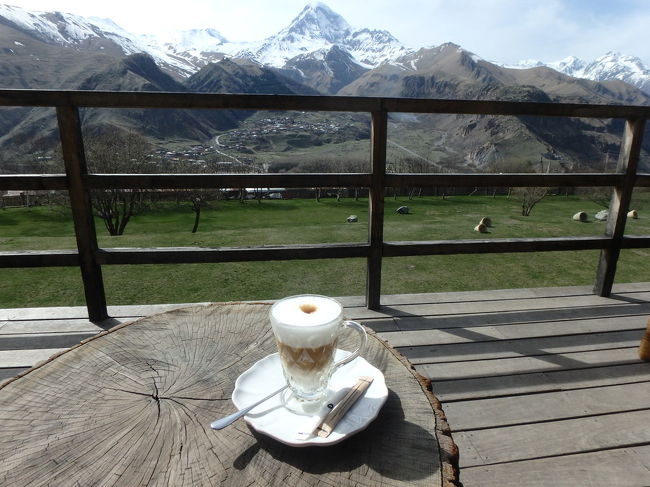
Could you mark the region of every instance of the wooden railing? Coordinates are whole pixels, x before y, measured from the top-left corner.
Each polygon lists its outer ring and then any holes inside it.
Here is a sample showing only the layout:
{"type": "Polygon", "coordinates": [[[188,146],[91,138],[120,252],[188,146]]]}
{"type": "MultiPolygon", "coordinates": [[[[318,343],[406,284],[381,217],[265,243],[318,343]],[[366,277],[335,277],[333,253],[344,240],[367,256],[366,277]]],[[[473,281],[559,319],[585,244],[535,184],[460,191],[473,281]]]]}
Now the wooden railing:
{"type": "Polygon", "coordinates": [[[611,293],[620,249],[650,247],[650,236],[634,237],[624,235],[626,217],[634,186],[650,186],[650,174],[636,174],[646,119],[650,116],[650,107],[486,101],[355,97],[264,95],[232,95],[187,93],[0,90],[0,106],[56,107],[66,175],[0,175],[0,190],[67,190],[70,196],[78,251],[34,251],[0,252],[0,267],[80,266],[89,316],[95,322],[108,317],[101,269],[103,265],[126,264],[191,263],[366,257],[367,261],[366,305],[372,310],[380,307],[382,257],[453,254],[555,251],[601,249],[594,291],[603,297],[611,293]],[[149,174],[89,174],[86,165],[79,113],[79,107],[129,108],[230,109],[366,112],[371,114],[371,169],[370,173],[284,174],[210,174],[193,175],[149,174]],[[268,246],[237,248],[186,248],[126,249],[98,248],[90,192],[99,188],[227,188],[231,187],[341,187],[369,189],[369,238],[362,243],[268,246]],[[579,174],[395,174],[386,172],[387,123],[389,112],[530,116],[612,118],[625,119],[625,128],[616,172],[579,174]],[[578,187],[610,186],[614,188],[605,234],[600,237],[582,237],[396,242],[384,242],[383,233],[385,187],[578,187]]]}

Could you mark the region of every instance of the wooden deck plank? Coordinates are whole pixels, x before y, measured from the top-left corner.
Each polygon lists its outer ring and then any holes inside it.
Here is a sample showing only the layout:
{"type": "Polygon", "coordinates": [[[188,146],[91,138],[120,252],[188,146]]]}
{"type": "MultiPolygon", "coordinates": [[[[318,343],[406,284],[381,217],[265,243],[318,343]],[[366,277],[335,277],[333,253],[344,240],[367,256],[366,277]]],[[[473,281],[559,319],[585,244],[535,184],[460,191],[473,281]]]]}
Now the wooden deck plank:
{"type": "Polygon", "coordinates": [[[529,324],[538,324],[553,321],[568,321],[603,318],[615,318],[629,316],[640,318],[650,314],[650,302],[643,304],[636,303],[614,304],[595,306],[580,306],[553,308],[545,308],[533,310],[514,310],[492,311],[488,313],[477,312],[444,314],[437,316],[396,316],[396,322],[401,331],[459,328],[485,326],[529,324]]]}
{"type": "Polygon", "coordinates": [[[461,480],[465,487],[555,487],[632,487],[647,486],[650,470],[643,462],[642,458],[650,458],[650,446],[635,447],[525,461],[467,468],[461,470],[461,480]]]}
{"type": "MultiPolygon", "coordinates": [[[[431,293],[382,295],[382,304],[386,305],[424,303],[451,302],[484,301],[508,299],[518,299],[540,297],[587,296],[593,296],[593,286],[565,286],[561,287],[521,288],[473,291],[464,291],[431,293]]],[[[638,293],[647,293],[650,289],[650,282],[642,282],[638,283],[621,283],[615,284],[612,291],[614,296],[619,295],[638,293]]]]}
{"type": "MultiPolygon", "coordinates": [[[[28,320],[53,319],[88,319],[88,315],[87,308],[83,306],[73,306],[71,307],[47,307],[25,308],[10,308],[0,309],[0,321],[6,321],[13,320],[17,321],[28,320]]],[[[110,317],[139,317],[162,312],[185,306],[193,305],[193,303],[185,303],[182,304],[131,305],[117,306],[109,306],[108,309],[110,317]]]]}
{"type": "Polygon", "coordinates": [[[572,454],[625,447],[633,445],[650,445],[650,440],[646,426],[650,420],[650,409],[638,411],[625,412],[573,419],[513,426],[509,426],[464,432],[458,432],[452,436],[462,451],[464,443],[470,442],[480,457],[476,458],[469,455],[460,458],[460,468],[466,467],[572,454]]]}
{"type": "Polygon", "coordinates": [[[394,332],[398,330],[398,328],[393,318],[381,318],[379,319],[371,319],[359,320],[362,324],[372,329],[377,332],[381,332],[383,336],[383,332],[394,332]]]}
{"type": "Polygon", "coordinates": [[[409,331],[393,331],[386,329],[382,334],[394,347],[417,346],[437,344],[474,342],[479,333],[484,335],[486,339],[510,339],[544,337],[585,333],[593,333],[637,329],[644,329],[647,319],[647,315],[633,315],[627,316],[590,319],[583,319],[541,322],[511,323],[501,325],[467,326],[446,328],[424,329],[409,331]]]}
{"type": "Polygon", "coordinates": [[[616,349],[581,352],[573,352],[529,357],[525,356],[510,358],[476,361],[467,361],[447,363],[423,364],[417,368],[424,371],[427,376],[437,381],[465,379],[475,377],[486,377],[502,375],[508,375],[515,370],[517,374],[560,370],[573,370],[608,365],[612,365],[638,362],[637,345],[632,347],[616,349]]]}
{"type": "MultiPolygon", "coordinates": [[[[648,363],[637,360],[631,360],[625,363],[571,370],[561,370],[527,373],[514,373],[489,377],[479,377],[467,379],[457,378],[453,380],[437,381],[434,368],[432,370],[433,390],[437,397],[445,403],[449,401],[457,401],[480,398],[508,396],[516,394],[524,394],[620,384],[640,382],[646,381],[650,373],[650,367],[648,363]]],[[[419,372],[423,373],[420,367],[416,367],[419,372]]]]}
{"type": "Polygon", "coordinates": [[[637,457],[640,462],[650,471],[650,446],[643,447],[630,449],[629,450],[633,456],[637,457]]]}
{"type": "Polygon", "coordinates": [[[36,334],[20,335],[0,336],[0,350],[20,350],[31,349],[54,348],[69,348],[76,345],[82,341],[95,335],[95,331],[90,333],[58,333],[36,334]]]}
{"type": "Polygon", "coordinates": [[[0,384],[5,380],[13,377],[28,369],[30,367],[8,367],[6,368],[0,367],[0,384]]]}
{"type": "MultiPolygon", "coordinates": [[[[39,320],[17,321],[10,321],[0,322],[0,337],[7,335],[21,334],[58,333],[69,333],[73,332],[80,333],[99,333],[105,329],[85,319],[58,319],[56,320],[39,320]]],[[[119,323],[127,319],[118,319],[119,323]]]]}
{"type": "Polygon", "coordinates": [[[522,338],[514,340],[489,340],[481,333],[467,331],[459,333],[466,336],[472,335],[475,340],[470,342],[429,345],[414,347],[400,347],[399,351],[404,355],[414,364],[435,364],[457,362],[469,360],[474,361],[512,358],[521,357],[539,357],[543,355],[559,355],[570,352],[575,352],[635,347],[639,343],[646,327],[633,330],[627,330],[602,333],[580,334],[546,337],[522,338]]]}
{"type": "Polygon", "coordinates": [[[43,360],[47,359],[53,355],[67,349],[65,348],[42,348],[44,349],[28,350],[0,350],[0,368],[11,368],[30,367],[43,360]]]}
{"type": "Polygon", "coordinates": [[[570,390],[535,394],[454,402],[445,404],[445,413],[454,432],[539,422],[642,409],[650,409],[650,376],[646,382],[618,385],[603,386],[585,389],[570,390]]]}
{"type": "Polygon", "coordinates": [[[602,308],[600,313],[607,313],[616,314],[616,309],[627,310],[634,310],[638,313],[650,311],[650,293],[643,293],[635,296],[634,301],[618,297],[582,296],[578,299],[574,296],[547,297],[485,301],[413,304],[382,307],[382,311],[387,312],[395,316],[415,316],[420,317],[475,314],[508,313],[516,312],[525,313],[524,317],[513,315],[520,321],[540,321],[550,319],[556,319],[553,314],[560,314],[563,310],[572,309],[574,314],[585,313],[587,317],[593,308],[602,308]]]}

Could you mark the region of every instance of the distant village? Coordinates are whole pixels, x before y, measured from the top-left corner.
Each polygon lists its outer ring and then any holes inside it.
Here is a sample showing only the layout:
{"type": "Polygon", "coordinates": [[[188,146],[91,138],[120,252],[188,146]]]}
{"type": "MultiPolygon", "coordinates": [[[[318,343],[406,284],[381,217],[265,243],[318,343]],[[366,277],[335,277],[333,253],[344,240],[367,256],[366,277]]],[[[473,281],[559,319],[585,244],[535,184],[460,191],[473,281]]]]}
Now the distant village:
{"type": "MultiPolygon", "coordinates": [[[[271,145],[271,138],[275,136],[285,136],[288,143],[306,147],[330,142],[329,137],[349,137],[349,126],[329,120],[319,120],[309,121],[298,115],[250,119],[240,128],[221,133],[209,142],[177,148],[169,147],[158,147],[149,155],[153,162],[160,162],[164,173],[164,167],[172,168],[177,164],[183,164],[186,169],[193,166],[199,171],[223,173],[260,173],[269,172],[269,164],[255,157],[255,150],[259,150],[262,154],[265,147],[271,145]]],[[[48,199],[46,191],[7,191],[0,194],[0,207],[41,205],[48,199]]],[[[276,198],[289,195],[283,188],[249,188],[247,194],[249,198],[262,192],[264,197],[276,198]]],[[[53,158],[48,155],[43,155],[38,157],[40,163],[47,163],[53,158]]]]}
{"type": "Polygon", "coordinates": [[[229,131],[218,138],[218,144],[225,149],[230,149],[245,153],[250,151],[250,146],[259,145],[261,140],[266,137],[276,135],[284,135],[305,133],[313,137],[338,134],[343,130],[342,126],[332,121],[325,120],[310,122],[299,120],[290,116],[281,116],[283,117],[265,118],[251,122],[246,128],[229,131]]]}
{"type": "MultiPolygon", "coordinates": [[[[268,165],[257,161],[251,156],[241,154],[254,154],[250,147],[259,146],[264,138],[275,135],[303,134],[312,137],[337,134],[342,131],[342,125],[329,121],[308,122],[289,116],[281,116],[256,120],[246,123],[247,127],[229,131],[215,137],[210,145],[198,144],[178,149],[166,148],[158,148],[149,156],[156,161],[167,162],[170,167],[179,162],[194,165],[198,168],[207,168],[212,171],[226,173],[240,173],[249,172],[253,173],[268,172],[268,165]]],[[[0,195],[0,207],[43,205],[48,192],[40,191],[6,191],[0,195]]],[[[285,188],[248,188],[248,198],[263,192],[263,197],[278,198],[285,188]]],[[[51,156],[39,156],[38,160],[51,160],[51,156]]]]}
{"type": "Polygon", "coordinates": [[[245,162],[252,162],[250,158],[221,153],[221,149],[235,151],[241,154],[250,154],[254,151],[249,147],[259,145],[263,138],[274,135],[305,134],[311,136],[333,135],[341,133],[343,127],[331,121],[322,121],[308,122],[297,120],[293,117],[283,116],[284,117],[266,118],[250,122],[246,128],[235,129],[224,133],[216,137],[211,145],[198,144],[182,149],[177,150],[158,148],[152,156],[163,160],[172,161],[182,161],[200,164],[205,164],[209,162],[213,162],[215,153],[222,154],[227,158],[233,160],[241,160],[245,162]]]}

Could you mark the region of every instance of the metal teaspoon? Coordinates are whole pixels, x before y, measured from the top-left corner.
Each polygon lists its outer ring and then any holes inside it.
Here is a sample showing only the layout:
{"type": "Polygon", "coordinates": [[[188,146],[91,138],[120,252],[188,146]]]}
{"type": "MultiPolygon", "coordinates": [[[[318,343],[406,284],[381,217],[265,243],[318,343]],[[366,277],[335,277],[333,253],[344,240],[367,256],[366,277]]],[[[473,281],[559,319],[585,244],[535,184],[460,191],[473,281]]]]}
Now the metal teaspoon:
{"type": "Polygon", "coordinates": [[[217,430],[222,429],[231,424],[238,419],[260,404],[283,391],[289,387],[288,384],[281,388],[271,393],[265,397],[254,403],[232,414],[217,420],[213,421],[210,425],[211,428],[217,430]]]}

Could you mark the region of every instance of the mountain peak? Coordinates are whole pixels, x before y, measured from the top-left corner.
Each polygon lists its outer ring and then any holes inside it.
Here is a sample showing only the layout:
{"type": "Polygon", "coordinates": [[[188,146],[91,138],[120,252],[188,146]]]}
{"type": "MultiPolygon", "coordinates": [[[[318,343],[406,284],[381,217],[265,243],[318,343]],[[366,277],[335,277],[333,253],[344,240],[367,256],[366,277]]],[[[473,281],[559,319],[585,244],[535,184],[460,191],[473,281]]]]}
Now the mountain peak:
{"type": "Polygon", "coordinates": [[[323,39],[331,43],[337,43],[350,33],[351,27],[343,17],[332,10],[328,6],[321,2],[313,2],[306,5],[299,15],[294,19],[287,28],[280,32],[280,35],[295,39],[296,36],[313,39],[323,39]]]}

